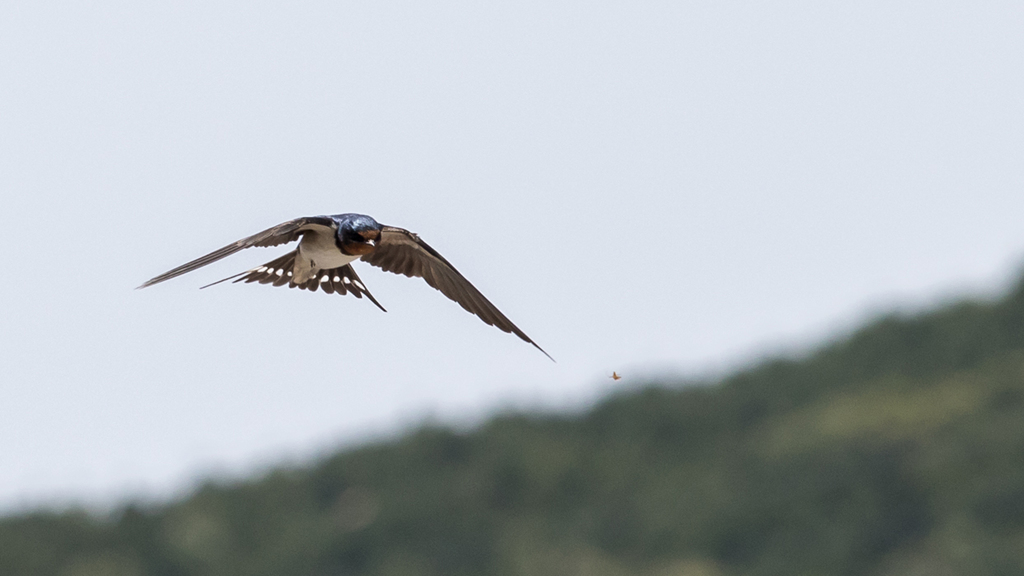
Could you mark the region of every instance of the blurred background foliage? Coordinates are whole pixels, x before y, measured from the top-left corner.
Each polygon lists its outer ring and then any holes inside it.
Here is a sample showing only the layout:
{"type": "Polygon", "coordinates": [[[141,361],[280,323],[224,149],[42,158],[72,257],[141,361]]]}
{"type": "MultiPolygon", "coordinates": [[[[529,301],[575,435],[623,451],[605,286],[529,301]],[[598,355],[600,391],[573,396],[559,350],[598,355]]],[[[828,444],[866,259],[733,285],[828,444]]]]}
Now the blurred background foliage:
{"type": "Polygon", "coordinates": [[[1024,282],[998,301],[965,301],[922,314],[886,316],[802,358],[771,360],[716,382],[665,382],[618,392],[584,414],[507,414],[468,432],[429,425],[397,439],[342,452],[307,467],[277,470],[245,482],[206,483],[184,500],[154,506],[130,504],[103,518],[80,511],[42,511],[0,519],[0,574],[80,576],[432,575],[443,576],[520,575],[655,576],[801,575],[1024,575],[1024,282]]]}

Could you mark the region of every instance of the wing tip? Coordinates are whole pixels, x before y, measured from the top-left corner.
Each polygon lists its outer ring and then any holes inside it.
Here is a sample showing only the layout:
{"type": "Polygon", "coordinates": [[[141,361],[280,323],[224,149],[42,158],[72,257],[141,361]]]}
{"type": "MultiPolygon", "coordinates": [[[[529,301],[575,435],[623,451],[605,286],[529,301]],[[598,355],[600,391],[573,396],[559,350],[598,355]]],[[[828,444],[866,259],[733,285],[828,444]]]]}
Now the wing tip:
{"type": "Polygon", "coordinates": [[[535,344],[533,345],[544,354],[548,359],[557,364],[557,361],[549,354],[541,348],[535,344]]]}
{"type": "Polygon", "coordinates": [[[549,354],[542,348],[537,344],[531,340],[527,339],[528,342],[541,352],[549,359],[553,362],[557,364],[557,361],[549,354]]]}

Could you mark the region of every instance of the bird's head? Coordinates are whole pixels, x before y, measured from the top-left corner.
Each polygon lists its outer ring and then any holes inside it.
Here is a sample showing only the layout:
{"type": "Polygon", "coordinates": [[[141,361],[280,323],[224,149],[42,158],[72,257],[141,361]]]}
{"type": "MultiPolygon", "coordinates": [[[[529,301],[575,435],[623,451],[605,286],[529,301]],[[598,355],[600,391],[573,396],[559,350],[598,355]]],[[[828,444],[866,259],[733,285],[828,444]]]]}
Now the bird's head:
{"type": "Polygon", "coordinates": [[[337,235],[338,242],[345,253],[358,256],[370,253],[375,250],[380,239],[382,226],[369,216],[352,214],[345,217],[338,228],[337,235]]]}

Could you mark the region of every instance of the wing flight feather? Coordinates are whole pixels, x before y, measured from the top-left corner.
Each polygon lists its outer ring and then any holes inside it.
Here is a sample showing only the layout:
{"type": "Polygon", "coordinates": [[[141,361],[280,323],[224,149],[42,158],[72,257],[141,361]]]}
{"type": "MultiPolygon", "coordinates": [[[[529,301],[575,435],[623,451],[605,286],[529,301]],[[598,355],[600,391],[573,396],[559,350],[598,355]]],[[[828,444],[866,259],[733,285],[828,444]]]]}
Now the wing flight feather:
{"type": "Polygon", "coordinates": [[[389,272],[406,276],[423,278],[427,284],[436,289],[487,324],[494,326],[505,332],[514,334],[535,347],[550,358],[548,354],[503,314],[478,290],[442,256],[414,233],[398,227],[384,226],[377,248],[372,252],[361,257],[363,261],[389,272]]]}
{"type": "Polygon", "coordinates": [[[337,224],[328,216],[315,216],[299,218],[285,222],[248,237],[242,239],[155,277],[140,285],[139,289],[154,285],[187,273],[217,261],[247,248],[254,247],[271,247],[291,242],[297,240],[301,234],[315,226],[324,226],[336,228],[337,224]]]}

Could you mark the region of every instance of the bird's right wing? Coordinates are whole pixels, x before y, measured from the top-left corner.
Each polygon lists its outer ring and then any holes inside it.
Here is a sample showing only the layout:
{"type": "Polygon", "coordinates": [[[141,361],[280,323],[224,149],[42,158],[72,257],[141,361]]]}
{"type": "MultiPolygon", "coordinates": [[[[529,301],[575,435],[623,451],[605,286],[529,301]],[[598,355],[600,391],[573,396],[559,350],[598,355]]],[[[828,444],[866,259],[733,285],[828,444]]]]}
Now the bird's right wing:
{"type": "Polygon", "coordinates": [[[305,232],[315,230],[319,228],[330,228],[332,235],[338,224],[331,218],[326,216],[315,216],[313,217],[303,217],[288,221],[253,235],[242,239],[220,249],[168,271],[149,280],[138,287],[140,289],[171,279],[212,263],[247,248],[254,247],[269,247],[287,243],[297,240],[305,232]]]}

